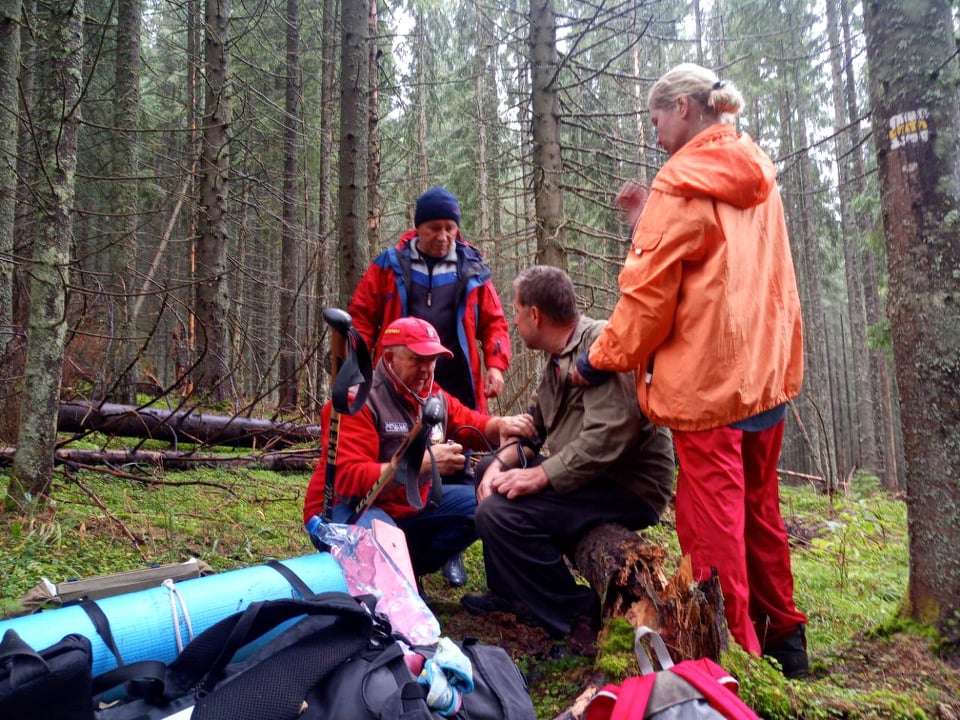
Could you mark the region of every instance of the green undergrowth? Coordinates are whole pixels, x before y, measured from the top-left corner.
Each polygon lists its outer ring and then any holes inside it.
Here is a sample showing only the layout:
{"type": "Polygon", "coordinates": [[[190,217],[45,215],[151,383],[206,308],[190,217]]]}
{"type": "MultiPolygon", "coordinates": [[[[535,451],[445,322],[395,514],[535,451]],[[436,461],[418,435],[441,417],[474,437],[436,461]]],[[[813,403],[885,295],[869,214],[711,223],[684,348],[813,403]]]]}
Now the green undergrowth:
{"type": "MultiPolygon", "coordinates": [[[[163,474],[151,469],[125,469],[140,480],[91,471],[56,473],[50,502],[33,517],[0,516],[0,612],[16,609],[20,597],[44,577],[57,582],[198,557],[220,571],[313,552],[301,525],[301,510],[308,473],[285,474],[244,469],[203,469],[163,474]]],[[[734,647],[721,660],[741,682],[741,695],[763,718],[933,718],[941,697],[920,686],[913,692],[898,684],[878,680],[869,686],[854,683],[848,665],[860,642],[883,644],[905,636],[922,638],[923,647],[936,645],[937,637],[898,618],[908,576],[905,505],[881,491],[874,477],[858,477],[844,493],[830,497],[810,487],[783,487],[783,514],[794,540],[793,558],[798,606],[809,615],[808,637],[814,677],[805,682],[787,682],[769,662],[750,658],[734,647]]],[[[529,675],[539,718],[551,718],[563,709],[597,669],[614,681],[634,672],[632,629],[609,622],[597,666],[579,657],[534,662],[521,657],[520,665],[529,675]]],[[[483,589],[482,551],[477,543],[467,553],[470,584],[464,590],[452,590],[430,578],[425,590],[450,601],[444,613],[457,613],[459,594],[483,589]]],[[[643,534],[667,549],[671,574],[680,557],[670,516],[662,525],[643,534]]],[[[0,500],[8,478],[0,471],[0,500]]],[[[442,624],[448,616],[438,613],[442,624]]]]}

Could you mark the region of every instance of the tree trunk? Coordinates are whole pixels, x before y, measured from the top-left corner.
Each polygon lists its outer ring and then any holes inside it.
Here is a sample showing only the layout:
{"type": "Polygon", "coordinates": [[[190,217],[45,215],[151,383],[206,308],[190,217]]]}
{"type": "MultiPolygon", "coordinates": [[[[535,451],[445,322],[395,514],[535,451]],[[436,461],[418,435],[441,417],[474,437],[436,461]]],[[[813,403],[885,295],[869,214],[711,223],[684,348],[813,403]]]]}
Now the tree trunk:
{"type": "Polygon", "coordinates": [[[562,175],[563,171],[560,140],[560,108],[557,86],[559,64],[556,43],[556,20],[552,0],[530,0],[530,39],[532,74],[532,92],[533,192],[535,201],[537,230],[537,245],[536,262],[550,265],[567,270],[563,213],[562,175]]]}
{"type": "Polygon", "coordinates": [[[48,494],[51,481],[66,330],[65,302],[69,274],[75,189],[80,90],[83,63],[82,40],[83,0],[50,3],[42,48],[42,91],[37,107],[37,159],[46,184],[37,198],[40,208],[38,222],[43,234],[34,254],[30,286],[31,302],[24,383],[16,455],[10,476],[8,496],[20,511],[29,512],[48,494]]]}
{"type": "Polygon", "coordinates": [[[138,188],[138,141],[140,97],[140,45],[141,9],[140,0],[117,0],[117,57],[115,66],[114,95],[113,173],[115,178],[113,205],[115,232],[114,244],[109,252],[109,274],[104,283],[106,292],[103,303],[109,321],[102,324],[105,335],[110,338],[105,366],[110,370],[99,377],[92,396],[99,400],[109,399],[123,403],[135,403],[136,366],[138,351],[134,318],[137,231],[140,224],[138,188]]]}
{"type": "Polygon", "coordinates": [[[5,158],[0,164],[0,369],[0,417],[9,419],[0,421],[0,440],[12,440],[15,436],[15,428],[10,419],[16,412],[14,370],[19,364],[15,359],[14,276],[14,237],[16,210],[17,184],[16,164],[5,159],[17,157],[17,142],[20,116],[13,110],[19,106],[19,90],[21,14],[21,0],[11,0],[0,9],[0,158],[5,158]]]}
{"type": "Polygon", "coordinates": [[[382,213],[382,202],[380,192],[381,164],[380,148],[379,103],[379,58],[381,54],[378,29],[377,0],[369,0],[368,31],[368,63],[369,83],[367,121],[368,151],[366,160],[367,164],[367,236],[370,258],[376,255],[380,243],[380,228],[382,213]]]}
{"type": "MultiPolygon", "coordinates": [[[[4,4],[0,12],[0,158],[4,159],[0,164],[0,361],[7,359],[8,346],[12,345],[13,335],[6,329],[14,326],[13,307],[13,285],[14,227],[17,179],[15,164],[7,159],[17,157],[18,114],[12,110],[18,107],[19,98],[18,81],[20,65],[20,34],[21,0],[13,0],[4,4]]],[[[10,366],[3,361],[4,370],[0,376],[0,388],[5,390],[7,385],[6,375],[10,366]]],[[[8,392],[1,392],[0,397],[6,397],[8,392]]]]}
{"type": "Polygon", "coordinates": [[[99,404],[83,402],[68,402],[60,404],[58,416],[58,431],[63,432],[102,432],[106,434],[167,441],[176,445],[181,442],[214,445],[261,447],[299,443],[315,443],[321,436],[319,426],[314,426],[252,418],[212,415],[193,410],[172,411],[113,404],[99,404]]]}
{"type": "Polygon", "coordinates": [[[474,64],[476,107],[477,171],[478,217],[476,238],[479,246],[488,257],[492,256],[490,203],[488,198],[489,194],[488,131],[488,126],[486,112],[491,91],[487,91],[488,71],[488,53],[487,49],[489,41],[482,13],[475,13],[475,29],[478,46],[474,64]]]}
{"type": "MultiPolygon", "coordinates": [[[[870,379],[874,401],[874,423],[877,451],[877,471],[885,488],[893,492],[902,488],[902,443],[898,416],[894,411],[895,397],[890,355],[886,347],[873,346],[869,352],[870,379]]],[[[859,120],[860,112],[853,62],[848,61],[844,65],[846,114],[852,124],[851,159],[858,194],[864,191],[867,172],[859,120]]],[[[874,329],[880,326],[883,312],[878,273],[878,260],[870,243],[864,243],[861,266],[864,308],[867,326],[874,329]]],[[[854,57],[853,43],[851,37],[849,0],[839,0],[840,23],[845,58],[854,57]]],[[[877,221],[872,213],[866,227],[860,230],[866,235],[872,234],[877,221]]]]}
{"type": "Polygon", "coordinates": [[[340,281],[339,306],[346,307],[368,263],[367,218],[367,174],[368,90],[368,4],[366,0],[342,0],[341,9],[342,43],[341,48],[341,86],[339,208],[340,227],[339,261],[340,281]]]}
{"type": "Polygon", "coordinates": [[[956,648],[960,645],[956,622],[960,614],[960,511],[957,501],[960,472],[960,392],[957,382],[960,361],[960,211],[956,202],[960,194],[960,102],[957,91],[960,75],[951,5],[948,0],[869,0],[864,3],[864,26],[868,55],[875,145],[882,193],[881,201],[889,277],[888,314],[890,318],[907,462],[907,502],[910,555],[909,610],[914,619],[935,625],[956,648]]]}
{"type": "Polygon", "coordinates": [[[417,9],[415,30],[417,61],[416,67],[417,79],[416,95],[417,99],[417,153],[419,172],[417,187],[417,194],[422,193],[428,189],[429,173],[429,162],[427,144],[428,125],[427,116],[427,55],[428,45],[423,10],[417,9]]]}
{"type": "Polygon", "coordinates": [[[301,250],[302,230],[298,211],[299,157],[301,151],[302,91],[300,60],[300,0],[287,0],[286,69],[284,145],[283,220],[281,238],[281,251],[279,321],[279,407],[286,412],[295,408],[299,402],[297,370],[299,366],[297,300],[301,289],[299,254],[301,250]]]}
{"type": "MultiPolygon", "coordinates": [[[[336,271],[337,257],[334,231],[336,218],[334,213],[333,194],[334,179],[333,170],[334,130],[336,115],[335,79],[336,75],[337,42],[338,38],[336,0],[323,0],[322,17],[322,45],[320,131],[320,173],[317,263],[315,295],[319,307],[314,320],[315,337],[319,339],[326,336],[326,327],[320,311],[339,296],[339,277],[336,271]]],[[[325,400],[320,390],[327,385],[325,381],[328,363],[323,352],[317,352],[315,365],[316,387],[315,408],[318,414],[325,400]]]]}
{"type": "Polygon", "coordinates": [[[835,140],[835,155],[838,172],[841,223],[840,227],[843,240],[847,303],[850,322],[854,383],[855,417],[851,427],[852,443],[855,449],[853,464],[875,473],[879,471],[874,405],[875,387],[871,380],[869,348],[867,341],[867,317],[864,297],[862,256],[861,252],[862,238],[870,228],[858,227],[854,200],[862,188],[862,164],[859,173],[854,160],[859,157],[859,124],[856,117],[849,114],[843,68],[849,61],[845,54],[845,45],[840,42],[840,26],[837,0],[827,0],[827,30],[832,50],[830,54],[832,77],[835,140]]]}
{"type": "Polygon", "coordinates": [[[200,173],[201,179],[197,250],[196,289],[197,347],[200,354],[195,379],[196,388],[206,400],[217,402],[232,398],[234,391],[231,375],[232,356],[228,320],[230,306],[227,285],[227,247],[229,240],[227,217],[228,185],[232,115],[230,38],[231,0],[205,0],[205,92],[200,173]]]}
{"type": "Polygon", "coordinates": [[[797,107],[804,107],[804,102],[795,90],[794,75],[786,61],[790,49],[781,47],[778,94],[779,131],[782,156],[798,155],[791,170],[784,173],[784,198],[786,214],[803,313],[804,333],[804,389],[797,402],[806,431],[815,474],[828,478],[831,488],[835,483],[835,459],[832,452],[833,422],[826,345],[826,335],[821,295],[819,249],[813,216],[810,159],[806,146],[806,128],[803,116],[796,122],[797,107]]]}

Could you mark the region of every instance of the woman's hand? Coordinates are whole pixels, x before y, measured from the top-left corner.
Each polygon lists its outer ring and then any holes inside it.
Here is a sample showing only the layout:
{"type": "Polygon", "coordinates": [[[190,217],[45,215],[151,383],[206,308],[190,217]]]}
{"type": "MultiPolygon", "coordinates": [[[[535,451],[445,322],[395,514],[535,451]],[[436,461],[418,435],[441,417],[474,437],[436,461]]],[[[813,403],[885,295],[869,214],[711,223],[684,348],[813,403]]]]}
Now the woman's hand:
{"type": "Polygon", "coordinates": [[[650,191],[649,187],[636,181],[630,180],[621,187],[615,198],[615,205],[620,212],[625,223],[632,227],[637,223],[649,197],[650,191]]]}

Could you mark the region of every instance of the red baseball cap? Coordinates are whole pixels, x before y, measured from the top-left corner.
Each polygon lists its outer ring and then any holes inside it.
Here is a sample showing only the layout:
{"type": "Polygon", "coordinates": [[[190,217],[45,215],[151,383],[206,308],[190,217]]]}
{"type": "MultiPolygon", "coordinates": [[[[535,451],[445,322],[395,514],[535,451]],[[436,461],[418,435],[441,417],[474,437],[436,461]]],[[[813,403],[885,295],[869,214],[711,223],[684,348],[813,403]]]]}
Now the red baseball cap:
{"type": "Polygon", "coordinates": [[[414,317],[404,317],[393,321],[384,331],[381,342],[383,347],[405,346],[414,353],[421,356],[432,356],[441,355],[449,358],[453,358],[453,353],[440,343],[438,334],[433,325],[422,319],[414,317]]]}

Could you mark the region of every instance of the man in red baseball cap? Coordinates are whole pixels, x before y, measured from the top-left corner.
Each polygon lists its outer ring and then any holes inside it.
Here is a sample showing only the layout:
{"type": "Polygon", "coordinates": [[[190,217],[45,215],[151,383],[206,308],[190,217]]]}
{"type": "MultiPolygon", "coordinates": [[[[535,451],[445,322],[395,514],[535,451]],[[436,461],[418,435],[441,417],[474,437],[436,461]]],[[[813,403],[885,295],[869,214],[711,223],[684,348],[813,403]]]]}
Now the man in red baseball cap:
{"type": "MultiPolygon", "coordinates": [[[[439,570],[448,558],[465,550],[477,537],[474,521],[476,498],[473,484],[444,485],[438,504],[429,503],[433,463],[442,477],[464,470],[466,459],[465,449],[483,450],[499,445],[502,437],[535,437],[536,430],[530,415],[492,416],[468,408],[433,382],[437,359],[453,355],[441,342],[434,326],[421,318],[405,317],[389,323],[381,338],[382,355],[375,368],[368,399],[358,414],[340,416],[332,521],[346,522],[361,499],[370,491],[421,416],[422,407],[430,396],[437,395],[443,406],[443,421],[431,430],[431,449],[425,454],[420,468],[422,511],[410,506],[405,488],[397,484],[383,491],[358,523],[369,528],[376,518],[404,529],[415,574],[419,576],[439,570]],[[465,426],[481,430],[483,439],[474,432],[456,432],[465,426]]],[[[331,407],[329,401],[323,411],[323,449],[308,486],[304,508],[304,521],[322,513],[326,472],[326,459],[331,407]]]]}

